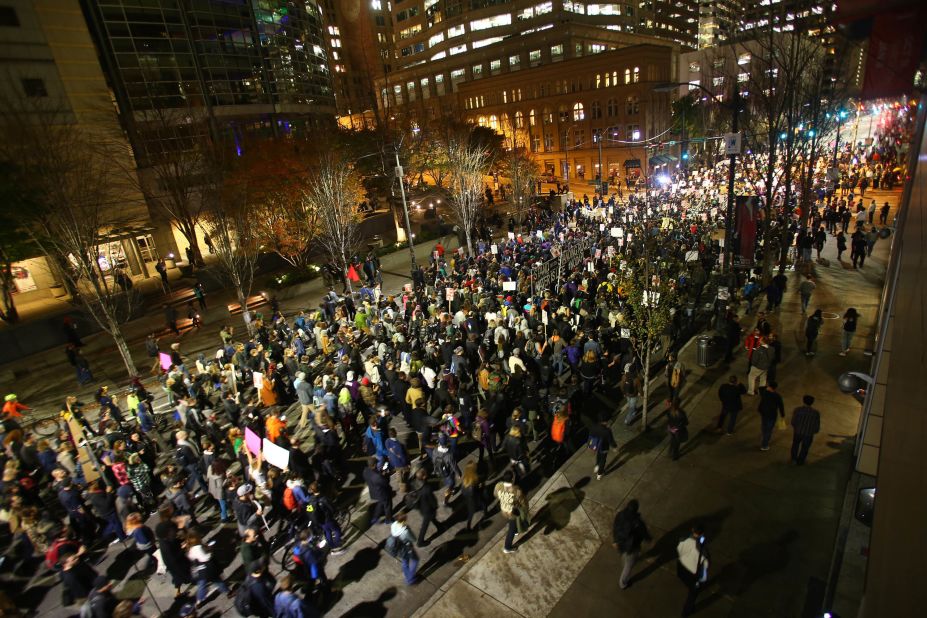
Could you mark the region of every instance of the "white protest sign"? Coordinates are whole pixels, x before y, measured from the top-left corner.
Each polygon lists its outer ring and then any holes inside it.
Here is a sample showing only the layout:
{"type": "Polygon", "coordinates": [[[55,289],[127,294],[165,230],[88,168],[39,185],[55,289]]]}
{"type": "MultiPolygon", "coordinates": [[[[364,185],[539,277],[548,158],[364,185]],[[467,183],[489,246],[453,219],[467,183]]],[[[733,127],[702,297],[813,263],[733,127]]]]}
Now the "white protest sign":
{"type": "Polygon", "coordinates": [[[517,283],[513,281],[505,281],[507,282],[503,282],[503,290],[506,291],[515,291],[517,288],[517,283]]]}
{"type": "Polygon", "coordinates": [[[453,300],[455,296],[456,289],[454,288],[446,288],[445,292],[446,294],[446,300],[449,302],[453,301],[453,300]]]}
{"type": "Polygon", "coordinates": [[[548,313],[545,309],[545,311],[542,311],[542,323],[547,326],[549,322],[548,313]]]}
{"type": "Polygon", "coordinates": [[[253,384],[256,390],[261,390],[263,386],[263,381],[264,375],[260,372],[255,372],[252,374],[253,380],[253,384]]]}
{"type": "Polygon", "coordinates": [[[274,466],[284,470],[288,468],[290,452],[288,449],[279,446],[264,437],[262,445],[263,447],[263,457],[265,461],[274,466]]]}
{"type": "Polygon", "coordinates": [[[491,245],[491,253],[494,254],[498,254],[498,247],[496,244],[492,244],[494,245],[491,245]]]}
{"type": "Polygon", "coordinates": [[[508,232],[508,239],[510,240],[514,240],[515,238],[515,234],[512,232],[508,232]]]}
{"type": "Polygon", "coordinates": [[[611,237],[618,238],[622,236],[622,232],[621,228],[611,228],[610,233],[611,237]]]}

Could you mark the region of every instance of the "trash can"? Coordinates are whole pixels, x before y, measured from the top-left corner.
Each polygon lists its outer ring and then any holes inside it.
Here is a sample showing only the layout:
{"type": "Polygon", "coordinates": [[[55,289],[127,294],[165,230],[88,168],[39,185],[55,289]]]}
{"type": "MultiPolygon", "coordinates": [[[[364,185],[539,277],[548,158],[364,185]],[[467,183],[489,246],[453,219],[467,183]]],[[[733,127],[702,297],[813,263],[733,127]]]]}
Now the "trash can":
{"type": "Polygon", "coordinates": [[[707,335],[703,335],[697,338],[697,362],[699,366],[708,368],[712,363],[712,344],[711,337],[707,335]]]}

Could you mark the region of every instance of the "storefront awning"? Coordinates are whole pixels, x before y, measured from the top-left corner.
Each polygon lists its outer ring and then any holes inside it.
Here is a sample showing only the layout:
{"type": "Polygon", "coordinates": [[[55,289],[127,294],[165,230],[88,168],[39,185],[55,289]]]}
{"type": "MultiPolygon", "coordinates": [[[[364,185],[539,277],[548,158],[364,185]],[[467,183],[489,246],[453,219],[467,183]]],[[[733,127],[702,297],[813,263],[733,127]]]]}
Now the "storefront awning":
{"type": "Polygon", "coordinates": [[[623,166],[627,169],[634,168],[641,168],[641,163],[640,159],[630,159],[625,161],[623,166]]]}
{"type": "Polygon", "coordinates": [[[657,166],[667,164],[675,161],[678,159],[674,156],[669,154],[661,154],[650,157],[649,162],[650,166],[657,166]]]}

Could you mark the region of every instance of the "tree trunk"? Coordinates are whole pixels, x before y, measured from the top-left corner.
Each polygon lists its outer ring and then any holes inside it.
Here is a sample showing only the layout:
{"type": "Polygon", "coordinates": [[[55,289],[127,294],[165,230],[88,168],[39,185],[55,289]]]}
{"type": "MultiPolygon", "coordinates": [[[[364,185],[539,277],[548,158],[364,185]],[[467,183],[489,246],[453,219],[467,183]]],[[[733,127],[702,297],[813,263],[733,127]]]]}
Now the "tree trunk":
{"type": "Polygon", "coordinates": [[[243,321],[250,336],[253,335],[253,325],[250,312],[247,305],[247,300],[240,286],[236,286],[236,295],[241,308],[243,321]]]}
{"type": "Polygon", "coordinates": [[[129,348],[122,333],[119,325],[111,316],[107,316],[107,320],[111,336],[113,339],[130,377],[139,376],[129,348]]]}
{"type": "Polygon", "coordinates": [[[2,310],[0,310],[0,319],[7,323],[12,324],[18,321],[19,317],[15,302],[13,291],[15,284],[12,277],[11,267],[11,263],[5,263],[0,274],[0,295],[2,295],[2,310]]]}
{"type": "Polygon", "coordinates": [[[474,256],[475,254],[473,248],[471,230],[470,226],[464,226],[464,230],[465,234],[467,247],[469,256],[474,256]]]}
{"type": "Polygon", "coordinates": [[[187,241],[192,253],[195,264],[198,266],[204,264],[201,250],[199,246],[195,228],[196,222],[191,220],[181,222],[179,226],[181,233],[187,241]]]}
{"type": "Polygon", "coordinates": [[[650,373],[651,343],[648,338],[647,346],[645,356],[645,362],[643,370],[644,375],[643,386],[643,407],[642,414],[641,431],[647,431],[648,427],[649,398],[650,382],[650,373]]]}

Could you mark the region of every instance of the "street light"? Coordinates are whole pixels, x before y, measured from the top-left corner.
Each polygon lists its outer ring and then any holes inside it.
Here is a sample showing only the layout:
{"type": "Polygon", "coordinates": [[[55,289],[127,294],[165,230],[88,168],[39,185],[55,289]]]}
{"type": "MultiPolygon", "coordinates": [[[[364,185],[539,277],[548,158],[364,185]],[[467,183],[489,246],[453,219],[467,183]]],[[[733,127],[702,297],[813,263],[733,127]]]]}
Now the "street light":
{"type": "MultiPolygon", "coordinates": [[[[731,239],[733,232],[734,188],[735,180],[735,169],[737,154],[732,152],[729,157],[728,191],[725,224],[725,235],[723,251],[723,270],[726,274],[731,268],[731,239]]],[[[699,89],[705,93],[720,106],[731,111],[732,119],[732,133],[737,134],[739,130],[739,120],[740,94],[736,84],[732,86],[733,95],[730,103],[725,103],[705,87],[697,83],[691,82],[662,83],[652,88],[656,92],[666,92],[671,91],[681,86],[686,86],[699,89]]]]}

